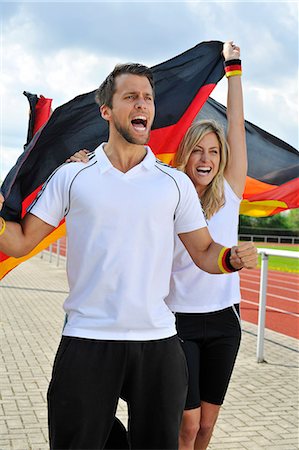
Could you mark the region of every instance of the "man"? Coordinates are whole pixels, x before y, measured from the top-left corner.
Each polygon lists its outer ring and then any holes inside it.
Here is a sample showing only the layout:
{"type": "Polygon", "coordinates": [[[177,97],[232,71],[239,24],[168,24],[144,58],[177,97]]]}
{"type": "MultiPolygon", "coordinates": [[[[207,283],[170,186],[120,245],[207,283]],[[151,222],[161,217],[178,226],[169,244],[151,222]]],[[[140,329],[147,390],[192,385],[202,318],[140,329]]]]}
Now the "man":
{"type": "MultiPolygon", "coordinates": [[[[55,360],[48,394],[50,449],[102,449],[110,432],[119,397],[127,399],[129,413],[129,436],[132,449],[176,449],[178,445],[178,432],[185,401],[187,382],[186,362],[176,334],[174,317],[163,301],[168,294],[173,252],[174,233],[178,234],[196,264],[202,269],[212,273],[221,273],[223,247],[213,242],[208,232],[195,189],[186,175],[157,161],[150,149],[146,146],[154,116],[154,92],[152,74],[147,67],[137,64],[116,66],[95,94],[102,117],[109,122],[109,140],[96,149],[88,164],[67,164],[60,167],[50,176],[37,200],[32,204],[21,224],[1,222],[0,251],[17,257],[30,252],[65,216],[68,235],[68,274],[70,293],[64,304],[67,317],[62,339],[55,360]]],[[[232,250],[232,257],[224,264],[232,270],[256,265],[256,251],[250,242],[232,250]]]]}

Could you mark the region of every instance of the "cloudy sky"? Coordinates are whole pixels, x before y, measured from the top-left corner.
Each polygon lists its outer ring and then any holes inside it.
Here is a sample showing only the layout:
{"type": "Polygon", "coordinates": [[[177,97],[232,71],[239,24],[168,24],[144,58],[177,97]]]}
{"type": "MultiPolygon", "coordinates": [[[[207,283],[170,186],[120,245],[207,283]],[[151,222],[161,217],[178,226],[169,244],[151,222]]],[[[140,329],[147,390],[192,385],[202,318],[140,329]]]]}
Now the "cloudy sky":
{"type": "MultiPolygon", "coordinates": [[[[2,179],[18,157],[26,140],[28,117],[28,102],[22,94],[24,90],[53,99],[53,108],[58,107],[75,96],[95,89],[117,63],[130,61],[143,63],[150,66],[166,60],[203,41],[212,40],[233,40],[240,45],[243,68],[243,79],[246,119],[298,148],[298,2],[259,2],[165,1],[49,2],[5,2],[1,2],[1,175],[2,179]]],[[[226,99],[226,79],[218,84],[211,96],[225,105],[226,99]]]]}

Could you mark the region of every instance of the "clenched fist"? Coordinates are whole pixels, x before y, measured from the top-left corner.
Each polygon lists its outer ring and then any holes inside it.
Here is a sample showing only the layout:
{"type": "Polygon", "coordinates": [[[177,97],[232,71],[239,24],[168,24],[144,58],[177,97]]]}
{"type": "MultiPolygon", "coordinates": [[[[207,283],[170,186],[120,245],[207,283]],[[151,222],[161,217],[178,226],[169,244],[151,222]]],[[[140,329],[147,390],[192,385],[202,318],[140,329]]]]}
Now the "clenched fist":
{"type": "Polygon", "coordinates": [[[249,241],[250,242],[243,242],[237,246],[232,247],[231,251],[231,255],[230,262],[234,268],[239,269],[244,267],[248,269],[253,269],[257,267],[258,257],[257,250],[253,243],[249,241]]]}
{"type": "Polygon", "coordinates": [[[240,47],[239,47],[232,42],[234,41],[228,41],[224,43],[223,48],[223,54],[225,61],[227,61],[235,59],[240,59],[240,47]]]}

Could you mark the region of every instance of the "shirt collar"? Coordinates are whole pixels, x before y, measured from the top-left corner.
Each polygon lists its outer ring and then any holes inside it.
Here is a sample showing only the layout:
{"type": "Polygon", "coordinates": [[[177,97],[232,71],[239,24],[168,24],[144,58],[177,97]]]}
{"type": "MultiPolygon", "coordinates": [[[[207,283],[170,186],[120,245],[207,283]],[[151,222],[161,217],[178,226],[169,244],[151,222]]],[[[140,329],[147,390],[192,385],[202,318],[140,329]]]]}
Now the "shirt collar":
{"type": "Polygon", "coordinates": [[[149,146],[145,146],[147,153],[145,157],[140,164],[144,167],[149,170],[153,167],[156,161],[156,158],[154,154],[149,146]]]}
{"type": "MultiPolygon", "coordinates": [[[[103,143],[95,149],[95,152],[97,160],[101,173],[105,173],[104,172],[114,168],[109,159],[104,151],[103,147],[104,147],[105,143],[103,143]]],[[[143,167],[148,170],[150,170],[154,165],[156,161],[156,158],[154,154],[149,146],[145,146],[147,152],[143,160],[136,167],[139,165],[143,167]]]]}
{"type": "Polygon", "coordinates": [[[103,173],[113,168],[113,166],[105,153],[103,148],[106,143],[103,143],[95,149],[95,153],[98,165],[101,173],[103,173]]]}

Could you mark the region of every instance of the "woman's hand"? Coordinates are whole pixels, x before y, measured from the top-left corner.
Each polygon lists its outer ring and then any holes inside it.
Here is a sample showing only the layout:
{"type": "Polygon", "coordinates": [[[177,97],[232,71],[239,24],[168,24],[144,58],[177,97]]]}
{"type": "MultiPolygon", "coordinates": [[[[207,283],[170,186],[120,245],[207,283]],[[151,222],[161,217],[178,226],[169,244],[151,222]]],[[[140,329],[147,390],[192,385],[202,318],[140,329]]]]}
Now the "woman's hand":
{"type": "Polygon", "coordinates": [[[85,163],[89,161],[88,155],[90,152],[90,151],[86,149],[82,149],[75,153],[69,158],[65,161],[68,162],[83,162],[85,163]]]}
{"type": "Polygon", "coordinates": [[[240,47],[239,47],[232,42],[234,41],[228,41],[224,43],[223,48],[223,54],[225,61],[227,61],[235,59],[240,59],[240,47]]]}

